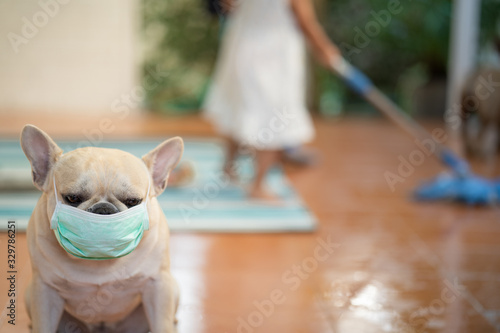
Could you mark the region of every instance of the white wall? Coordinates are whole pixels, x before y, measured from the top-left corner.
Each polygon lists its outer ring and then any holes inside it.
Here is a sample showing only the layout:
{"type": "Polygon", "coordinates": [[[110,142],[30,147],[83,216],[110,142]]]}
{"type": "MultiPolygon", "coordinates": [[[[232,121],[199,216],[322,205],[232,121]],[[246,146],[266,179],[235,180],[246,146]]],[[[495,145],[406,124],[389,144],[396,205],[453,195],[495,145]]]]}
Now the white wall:
{"type": "Polygon", "coordinates": [[[138,0],[1,0],[0,5],[0,114],[12,113],[49,112],[49,113],[70,112],[100,113],[110,109],[112,103],[124,93],[130,92],[139,82],[138,35],[140,13],[138,0]]]}

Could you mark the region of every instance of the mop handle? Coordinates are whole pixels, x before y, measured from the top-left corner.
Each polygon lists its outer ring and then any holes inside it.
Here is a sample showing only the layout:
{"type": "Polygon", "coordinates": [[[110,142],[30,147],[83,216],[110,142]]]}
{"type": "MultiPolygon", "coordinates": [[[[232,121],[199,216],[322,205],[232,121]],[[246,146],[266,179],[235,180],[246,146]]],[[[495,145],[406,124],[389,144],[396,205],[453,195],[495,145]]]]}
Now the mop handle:
{"type": "Polygon", "coordinates": [[[459,174],[464,175],[468,172],[469,168],[467,163],[443,145],[435,140],[426,130],[410,118],[392,101],[388,98],[378,89],[373,84],[369,78],[356,68],[347,62],[344,58],[340,56],[331,61],[331,67],[335,73],[339,75],[352,89],[362,96],[371,104],[383,114],[406,132],[412,137],[418,140],[431,139],[435,144],[436,149],[435,154],[443,163],[459,174]]]}

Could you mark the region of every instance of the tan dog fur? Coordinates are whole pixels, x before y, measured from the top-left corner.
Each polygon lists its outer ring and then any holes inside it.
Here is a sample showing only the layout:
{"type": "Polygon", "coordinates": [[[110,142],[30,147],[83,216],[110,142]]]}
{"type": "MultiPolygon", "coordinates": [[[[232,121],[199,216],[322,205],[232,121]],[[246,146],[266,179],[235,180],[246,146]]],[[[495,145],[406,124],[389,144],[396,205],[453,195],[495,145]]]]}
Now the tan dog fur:
{"type": "Polygon", "coordinates": [[[181,138],[174,138],[164,142],[141,159],[120,150],[97,148],[81,148],[64,154],[49,136],[34,126],[28,125],[22,130],[21,145],[32,166],[34,184],[42,193],[29,222],[27,237],[33,272],[33,278],[27,291],[26,302],[32,325],[32,332],[39,333],[70,332],[134,332],[170,333],[175,331],[175,314],[178,301],[178,291],[176,283],[170,273],[169,248],[169,232],[165,217],[156,198],[165,189],[170,172],[179,161],[183,150],[183,144],[181,138]],[[145,199],[150,179],[151,187],[147,206],[150,219],[150,227],[135,250],[122,258],[103,260],[87,260],[74,257],[61,247],[50,227],[50,220],[56,204],[54,193],[54,176],[59,200],[64,203],[64,194],[85,193],[85,200],[77,208],[86,210],[95,204],[103,202],[112,203],[120,212],[128,208],[122,201],[128,197],[145,199]]]}
{"type": "Polygon", "coordinates": [[[473,156],[477,156],[487,160],[494,160],[500,144],[500,69],[490,68],[484,68],[475,72],[467,81],[462,93],[462,118],[464,122],[462,129],[463,136],[467,153],[473,156]]]}

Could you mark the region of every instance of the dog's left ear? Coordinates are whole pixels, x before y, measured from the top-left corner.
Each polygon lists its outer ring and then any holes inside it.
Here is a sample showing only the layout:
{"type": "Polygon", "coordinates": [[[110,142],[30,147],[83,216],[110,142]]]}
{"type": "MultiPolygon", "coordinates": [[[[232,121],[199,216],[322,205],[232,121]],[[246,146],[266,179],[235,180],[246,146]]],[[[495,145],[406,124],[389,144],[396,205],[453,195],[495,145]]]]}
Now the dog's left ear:
{"type": "Polygon", "coordinates": [[[46,191],[48,188],[47,179],[51,169],[62,153],[62,151],[52,139],[44,132],[35,126],[31,125],[26,125],[23,129],[21,135],[21,146],[32,167],[32,176],[34,185],[41,191],[46,191]]]}
{"type": "Polygon", "coordinates": [[[179,137],[175,137],[165,141],[153,150],[146,154],[142,158],[148,168],[153,180],[154,195],[157,196],[161,194],[165,189],[167,185],[169,175],[172,169],[177,165],[181,158],[184,148],[182,139],[179,137]]]}

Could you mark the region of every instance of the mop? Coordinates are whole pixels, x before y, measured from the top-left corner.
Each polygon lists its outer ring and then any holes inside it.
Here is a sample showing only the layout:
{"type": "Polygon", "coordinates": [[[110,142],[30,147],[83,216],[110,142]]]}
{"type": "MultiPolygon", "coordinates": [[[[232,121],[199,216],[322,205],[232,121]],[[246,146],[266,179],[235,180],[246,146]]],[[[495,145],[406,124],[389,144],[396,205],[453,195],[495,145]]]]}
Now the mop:
{"type": "Polygon", "coordinates": [[[341,57],[337,57],[331,64],[332,70],[344,80],[349,86],[394,123],[414,138],[421,141],[430,139],[436,144],[433,153],[443,164],[450,168],[451,172],[442,173],[434,179],[423,184],[414,191],[415,198],[419,200],[447,200],[464,202],[471,205],[492,205],[500,202],[500,179],[492,181],[476,175],[471,172],[468,163],[437,141],[422,127],[409,117],[395,104],[373,85],[368,77],[341,57]]]}

